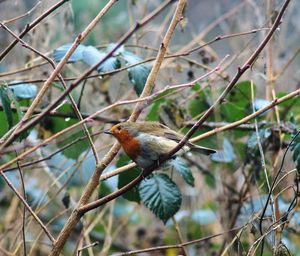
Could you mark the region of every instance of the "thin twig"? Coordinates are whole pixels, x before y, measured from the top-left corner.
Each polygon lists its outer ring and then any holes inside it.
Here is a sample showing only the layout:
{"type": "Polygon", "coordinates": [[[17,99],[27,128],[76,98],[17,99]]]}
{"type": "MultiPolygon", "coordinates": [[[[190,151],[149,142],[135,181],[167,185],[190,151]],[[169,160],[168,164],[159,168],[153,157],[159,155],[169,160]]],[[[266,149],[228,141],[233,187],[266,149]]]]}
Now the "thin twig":
{"type": "MultiPolygon", "coordinates": [[[[37,18],[29,24],[26,25],[23,30],[18,36],[19,38],[23,38],[28,32],[34,28],[44,19],[53,12],[60,7],[65,3],[69,1],[70,0],[62,0],[52,6],[47,10],[43,13],[37,18]]],[[[0,55],[0,63],[4,58],[14,47],[18,42],[18,41],[16,38],[0,55]]]]}
{"type": "MultiPolygon", "coordinates": [[[[33,101],[25,114],[11,133],[8,139],[3,144],[0,149],[8,145],[13,142],[16,137],[18,137],[18,131],[22,129],[19,128],[33,115],[35,109],[41,101],[43,96],[50,87],[53,81],[60,73],[69,58],[82,41],[84,40],[101,19],[108,11],[118,0],[110,0],[98,14],[88,26],[87,26],[83,32],[79,34],[70,48],[66,54],[54,69],[54,70],[50,76],[39,91],[37,95],[33,101]]],[[[71,85],[68,89],[65,89],[63,98],[68,95],[71,91],[73,89],[83,80],[81,79],[77,80],[77,84],[74,86],[71,85]]],[[[96,68],[108,58],[104,58],[100,62],[100,64],[92,69],[87,70],[88,75],[96,68]]],[[[53,104],[51,109],[47,113],[53,109],[59,102],[56,102],[56,104],[53,104]]],[[[95,155],[96,161],[99,160],[97,155],[95,155]]],[[[39,121],[46,113],[40,116],[39,121]]],[[[96,152],[93,148],[93,152],[96,153],[96,152]]]]}
{"type": "Polygon", "coordinates": [[[11,23],[16,21],[29,15],[34,11],[35,11],[37,7],[41,4],[41,1],[38,1],[30,10],[23,14],[13,18],[7,20],[3,20],[2,23],[5,24],[11,23]]]}
{"type": "MultiPolygon", "coordinates": [[[[49,62],[49,63],[53,68],[55,71],[56,67],[54,61],[40,52],[32,47],[16,35],[6,26],[0,22],[0,27],[2,27],[18,40],[23,46],[29,49],[40,56],[44,59],[49,62]]],[[[99,163],[99,158],[94,144],[87,127],[85,123],[83,123],[82,126],[85,134],[91,147],[97,165],[98,161],[99,163]]],[[[83,120],[83,118],[77,105],[75,101],[70,93],[68,93],[68,96],[70,100],[72,106],[76,115],[79,120],[83,120]]],[[[67,86],[61,74],[59,73],[58,72],[58,77],[62,85],[65,90],[67,89],[67,86]]],[[[29,107],[28,110],[29,112],[29,107]]]]}
{"type": "Polygon", "coordinates": [[[176,248],[180,248],[191,245],[204,242],[212,239],[219,236],[222,236],[229,233],[237,231],[244,228],[246,226],[243,226],[239,227],[233,228],[227,231],[213,235],[208,236],[198,239],[194,240],[179,244],[173,245],[159,246],[145,249],[137,250],[115,254],[112,255],[115,256],[124,256],[133,255],[141,253],[152,252],[162,250],[166,250],[176,248]]]}
{"type": "MultiPolygon", "coordinates": [[[[175,0],[169,0],[164,2],[160,7],[156,9],[146,17],[140,21],[135,24],[116,44],[99,62],[95,64],[89,69],[85,72],[73,83],[55,100],[38,116],[32,119],[24,124],[24,123],[32,114],[37,105],[41,100],[40,96],[44,95],[45,92],[53,81],[62,68],[67,62],[67,60],[82,40],[82,34],[87,35],[89,29],[87,28],[78,36],[73,45],[68,51],[65,56],[57,66],[57,67],[45,83],[26,113],[22,119],[15,128],[10,135],[8,139],[0,145],[0,149],[1,149],[11,144],[23,131],[28,129],[39,122],[40,120],[52,110],[75,88],[89,75],[99,66],[104,63],[107,59],[111,57],[115,51],[129,39],[137,30],[145,25],[158,15],[158,14],[175,0]]],[[[103,15],[107,12],[110,5],[115,0],[111,0],[102,10],[97,17],[103,15]]],[[[99,21],[95,17],[94,22],[99,21]]],[[[92,21],[91,25],[95,26],[92,21]]]]}
{"type": "MultiPolygon", "coordinates": [[[[187,56],[196,51],[207,46],[219,41],[236,37],[254,34],[261,31],[269,30],[269,28],[259,28],[257,29],[251,29],[253,30],[243,32],[223,35],[219,35],[207,42],[202,44],[199,46],[185,52],[173,54],[169,54],[164,57],[164,59],[175,58],[180,57],[187,56]]],[[[90,79],[93,78],[110,76],[129,69],[136,66],[150,62],[154,61],[157,58],[151,57],[133,64],[129,65],[110,71],[92,75],[87,76],[86,79],[90,79]]],[[[28,83],[39,83],[46,82],[48,79],[32,79],[30,80],[14,81],[9,83],[9,85],[14,85],[28,83]]],[[[14,72],[10,72],[8,73],[0,73],[0,77],[17,74],[14,72]]],[[[66,81],[72,81],[78,79],[78,77],[67,77],[63,79],[66,81]]],[[[202,64],[202,67],[206,70],[212,70],[207,66],[202,64]]],[[[190,59],[186,59],[186,61],[190,62],[196,65],[196,63],[190,59]]],[[[22,69],[17,72],[23,72],[27,69],[22,69]]],[[[145,49],[149,49],[154,50],[147,46],[146,45],[145,49]]],[[[27,67],[29,72],[33,67],[27,67]]],[[[57,78],[53,81],[59,81],[57,78]]],[[[224,75],[222,78],[228,77],[224,75]]],[[[39,64],[36,66],[38,67],[41,65],[39,64]]],[[[14,79],[15,80],[21,80],[19,79],[14,79]]],[[[43,65],[45,64],[47,63],[43,63],[43,65]]]]}
{"type": "MultiPolygon", "coordinates": [[[[72,213],[67,222],[61,231],[54,245],[50,254],[51,256],[55,256],[59,255],[70,234],[78,222],[82,218],[83,213],[78,211],[78,209],[81,205],[85,205],[98,185],[100,177],[103,171],[116,155],[120,147],[117,142],[102,160],[96,168],[79,201],[77,206],[72,213]]],[[[134,34],[136,30],[146,24],[164,10],[172,1],[166,1],[160,6],[147,16],[140,22],[137,22],[135,26],[130,29],[119,41],[116,45],[100,62],[95,65],[81,77],[78,81],[80,81],[90,74],[90,72],[100,65],[102,61],[104,61],[113,54],[114,51],[116,50],[134,34]]],[[[162,48],[166,48],[174,32],[176,26],[181,17],[183,9],[185,5],[185,0],[180,0],[175,13],[169,29],[167,32],[169,39],[167,42],[163,42],[162,48]],[[170,30],[172,30],[170,35],[170,30]]],[[[154,81],[158,71],[158,69],[156,73],[150,73],[147,79],[145,86],[141,95],[142,97],[149,95],[154,85],[148,81],[154,81]]],[[[157,62],[160,65],[164,56],[164,55],[158,55],[157,62]]],[[[138,114],[134,111],[132,116],[137,118],[138,114]]],[[[156,70],[155,65],[151,70],[156,70]]],[[[76,81],[74,84],[76,85],[76,81]]]]}
{"type": "MultiPolygon", "coordinates": [[[[24,204],[23,209],[22,223],[22,227],[23,245],[23,252],[25,256],[27,255],[26,244],[25,228],[26,214],[26,207],[24,204]]],[[[22,191],[24,200],[27,201],[26,195],[25,184],[23,175],[19,162],[17,162],[18,170],[20,175],[22,191]]]]}
{"type": "Polygon", "coordinates": [[[77,250],[77,256],[80,256],[83,250],[85,250],[89,248],[97,246],[99,243],[100,242],[95,241],[97,242],[94,242],[91,244],[86,245],[81,248],[77,250]]]}
{"type": "MultiPolygon", "coordinates": [[[[174,216],[172,218],[173,223],[175,227],[176,232],[179,240],[180,244],[184,244],[184,241],[182,236],[181,231],[177,222],[174,216]]],[[[188,256],[188,254],[187,250],[183,245],[181,248],[184,256],[188,256]]]]}
{"type": "MultiPolygon", "coordinates": [[[[189,83],[182,84],[176,85],[169,85],[165,86],[162,90],[156,92],[149,96],[141,97],[137,99],[120,101],[110,105],[96,112],[90,116],[72,125],[44,140],[44,141],[22,153],[17,157],[6,163],[0,166],[0,172],[5,169],[18,160],[23,158],[37,149],[47,144],[57,138],[73,130],[84,122],[88,122],[100,114],[104,112],[114,108],[118,106],[137,103],[140,103],[140,105],[136,107],[137,111],[141,112],[143,109],[154,101],[156,97],[168,91],[176,90],[180,90],[184,88],[188,88],[193,86],[199,81],[207,77],[215,72],[215,71],[220,69],[220,65],[223,63],[227,56],[226,55],[217,66],[209,72],[201,76],[193,81],[189,83]]],[[[115,144],[112,148],[112,151],[116,151],[118,150],[114,147],[119,144],[115,144]]],[[[154,83],[149,83],[150,86],[154,85],[154,83]]]]}
{"type": "Polygon", "coordinates": [[[20,194],[17,190],[4,173],[1,173],[1,175],[10,188],[11,188],[16,195],[24,205],[26,208],[41,227],[52,243],[54,243],[55,239],[54,238],[51,234],[49,230],[47,228],[35,213],[31,208],[26,201],[20,194]]]}

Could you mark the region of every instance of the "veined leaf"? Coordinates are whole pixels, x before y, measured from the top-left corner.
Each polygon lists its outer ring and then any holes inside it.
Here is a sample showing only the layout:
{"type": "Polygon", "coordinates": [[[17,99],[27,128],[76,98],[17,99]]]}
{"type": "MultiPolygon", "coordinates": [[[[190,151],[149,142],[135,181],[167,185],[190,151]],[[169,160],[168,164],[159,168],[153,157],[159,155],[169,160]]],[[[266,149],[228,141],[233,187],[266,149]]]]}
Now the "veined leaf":
{"type": "MultiPolygon", "coordinates": [[[[71,48],[72,44],[70,43],[63,45],[53,51],[53,57],[55,61],[56,62],[60,62],[62,58],[66,55],[67,51],[71,48]]],[[[67,63],[71,63],[76,62],[82,60],[82,53],[86,47],[87,46],[81,45],[79,45],[75,50],[68,60],[67,63]]]]}
{"type": "MultiPolygon", "coordinates": [[[[103,52],[100,51],[96,48],[92,46],[89,46],[85,48],[85,49],[82,53],[83,61],[89,65],[92,66],[99,62],[106,54],[107,53],[103,52]]],[[[97,71],[100,72],[107,72],[112,71],[120,67],[121,65],[119,60],[115,57],[110,57],[101,65],[97,68],[97,71]]]]}
{"type": "Polygon", "coordinates": [[[142,181],[139,186],[139,191],[141,200],[145,206],[149,209],[160,219],[165,223],[170,218],[180,209],[182,199],[180,191],[176,184],[165,174],[158,174],[154,175],[148,179],[142,181]]]}
{"type": "Polygon", "coordinates": [[[176,157],[176,158],[169,161],[168,162],[171,166],[172,167],[179,173],[187,184],[193,187],[194,185],[195,180],[193,175],[190,169],[186,164],[185,161],[184,163],[180,157],[176,157]]]}
{"type": "MultiPolygon", "coordinates": [[[[71,118],[51,117],[46,117],[42,125],[44,124],[46,130],[50,131],[54,134],[78,122],[79,121],[75,118],[71,118]]],[[[87,140],[84,140],[79,143],[77,143],[69,147],[61,153],[68,158],[73,159],[78,159],[81,153],[88,149],[89,148],[89,144],[87,140]]],[[[80,129],[77,133],[73,133],[66,138],[60,143],[58,143],[58,147],[61,148],[70,143],[76,139],[85,135],[85,133],[81,130],[80,129]]],[[[72,106],[69,104],[63,104],[57,111],[57,112],[67,114],[73,114],[72,106]]]]}
{"type": "MultiPolygon", "coordinates": [[[[9,86],[9,88],[17,99],[30,99],[35,98],[35,97],[37,94],[37,86],[34,84],[27,84],[23,83],[25,84],[21,84],[13,85],[9,86]]],[[[17,81],[16,81],[14,82],[19,82],[17,81]]]]}
{"type": "MultiPolygon", "coordinates": [[[[128,73],[129,79],[134,86],[135,92],[136,90],[137,95],[140,95],[142,92],[150,72],[150,68],[148,68],[145,64],[141,64],[139,65],[128,69],[128,73]]],[[[136,55],[131,52],[125,50],[122,54],[127,66],[135,64],[142,61],[142,59],[136,55]]]]}

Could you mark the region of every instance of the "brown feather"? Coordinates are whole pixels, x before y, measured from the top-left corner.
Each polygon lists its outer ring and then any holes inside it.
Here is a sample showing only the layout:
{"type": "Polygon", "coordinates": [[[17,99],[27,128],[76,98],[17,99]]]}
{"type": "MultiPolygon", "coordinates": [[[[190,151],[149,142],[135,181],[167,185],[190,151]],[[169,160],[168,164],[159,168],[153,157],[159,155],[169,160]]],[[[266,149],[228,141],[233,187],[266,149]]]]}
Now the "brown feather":
{"type": "MultiPolygon", "coordinates": [[[[129,122],[121,123],[121,125],[129,130],[134,127],[134,130],[138,130],[141,133],[146,133],[152,135],[169,139],[177,142],[181,141],[184,136],[172,130],[166,126],[157,122],[143,121],[145,122],[129,122]]],[[[216,153],[216,150],[196,145],[190,142],[187,142],[186,145],[192,150],[203,154],[208,155],[215,153],[216,153]]]]}

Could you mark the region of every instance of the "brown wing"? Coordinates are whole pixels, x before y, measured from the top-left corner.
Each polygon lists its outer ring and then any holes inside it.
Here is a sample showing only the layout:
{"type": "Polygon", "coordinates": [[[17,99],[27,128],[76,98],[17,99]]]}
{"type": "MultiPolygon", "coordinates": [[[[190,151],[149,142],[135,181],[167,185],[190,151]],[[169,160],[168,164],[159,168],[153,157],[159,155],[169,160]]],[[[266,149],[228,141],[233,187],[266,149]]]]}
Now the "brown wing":
{"type": "MultiPolygon", "coordinates": [[[[200,146],[194,144],[190,142],[187,142],[186,145],[192,150],[198,152],[202,154],[209,155],[217,152],[216,151],[216,150],[200,146]]],[[[165,137],[167,138],[175,141],[178,142],[183,138],[183,136],[169,129],[169,131],[165,131],[165,137]]]]}
{"type": "MultiPolygon", "coordinates": [[[[156,122],[147,122],[146,126],[144,122],[140,128],[140,131],[143,132],[156,136],[157,136],[169,139],[178,142],[184,137],[180,134],[172,130],[166,126],[156,122]]],[[[202,154],[209,155],[217,152],[216,151],[216,150],[196,145],[190,142],[187,142],[186,145],[190,147],[191,150],[198,152],[202,154]]]]}
{"type": "Polygon", "coordinates": [[[157,122],[142,122],[140,123],[139,124],[139,131],[145,133],[150,134],[155,136],[164,137],[166,132],[174,132],[166,126],[157,122]]]}

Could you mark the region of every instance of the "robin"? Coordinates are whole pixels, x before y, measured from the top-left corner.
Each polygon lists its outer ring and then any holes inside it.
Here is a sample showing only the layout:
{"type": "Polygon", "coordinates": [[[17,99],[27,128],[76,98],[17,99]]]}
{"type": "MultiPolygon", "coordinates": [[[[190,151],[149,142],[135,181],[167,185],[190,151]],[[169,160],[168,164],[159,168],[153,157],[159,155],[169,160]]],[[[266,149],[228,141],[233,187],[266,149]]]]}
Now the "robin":
{"type": "MultiPolygon", "coordinates": [[[[159,160],[163,155],[171,151],[183,137],[183,136],[172,130],[166,126],[156,122],[144,121],[146,122],[125,122],[115,125],[109,130],[103,132],[112,135],[118,140],[126,153],[139,167],[144,168],[149,167],[159,160]]],[[[215,153],[217,152],[212,149],[200,146],[187,142],[183,148],[184,152],[188,149],[207,155],[215,153]]]]}

